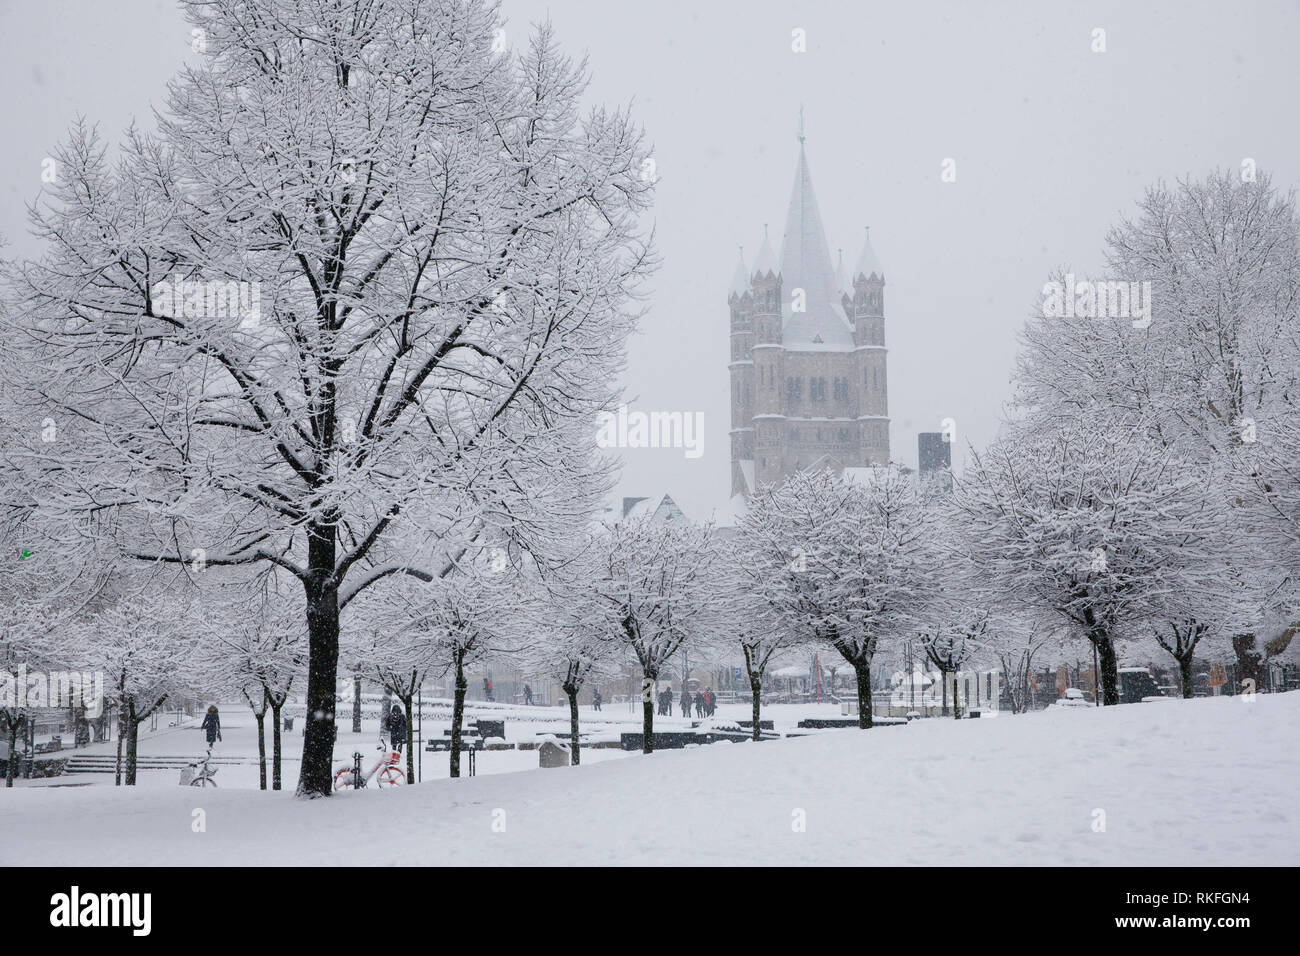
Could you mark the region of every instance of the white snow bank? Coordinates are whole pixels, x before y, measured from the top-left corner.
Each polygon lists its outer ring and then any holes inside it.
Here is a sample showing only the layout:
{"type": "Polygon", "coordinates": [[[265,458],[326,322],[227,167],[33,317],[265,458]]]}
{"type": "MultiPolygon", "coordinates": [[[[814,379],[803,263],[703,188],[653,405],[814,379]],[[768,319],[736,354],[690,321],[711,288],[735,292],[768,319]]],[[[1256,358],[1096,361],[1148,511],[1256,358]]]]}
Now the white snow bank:
{"type": "Polygon", "coordinates": [[[683,846],[698,858],[721,864],[990,865],[1223,865],[1300,863],[1300,693],[1257,697],[1254,703],[1227,697],[1103,708],[1060,709],[995,719],[916,721],[905,727],[836,731],[797,739],[669,751],[571,768],[433,781],[392,791],[367,790],[314,801],[255,791],[28,787],[0,794],[0,863],[83,865],[146,864],[659,864],[676,861],[683,846]],[[191,832],[194,808],[206,813],[206,833],[191,832]],[[1098,809],[1104,812],[1105,832],[1094,832],[1098,809]]]}

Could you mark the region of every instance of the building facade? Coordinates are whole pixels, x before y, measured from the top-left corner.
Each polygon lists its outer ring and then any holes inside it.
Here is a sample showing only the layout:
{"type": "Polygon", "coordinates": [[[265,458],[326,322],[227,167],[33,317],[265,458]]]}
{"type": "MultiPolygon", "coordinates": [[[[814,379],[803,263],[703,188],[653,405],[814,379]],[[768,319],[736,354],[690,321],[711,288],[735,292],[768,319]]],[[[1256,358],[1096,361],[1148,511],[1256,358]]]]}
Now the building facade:
{"type": "Polygon", "coordinates": [[[729,289],[731,408],[731,495],[747,497],[762,485],[779,484],[791,473],[810,467],[846,468],[888,464],[889,432],[883,270],[872,249],[868,232],[854,266],[846,276],[841,255],[833,264],[814,191],[801,134],[798,163],[778,259],[765,233],[752,268],[745,266],[743,252],[729,289]]]}

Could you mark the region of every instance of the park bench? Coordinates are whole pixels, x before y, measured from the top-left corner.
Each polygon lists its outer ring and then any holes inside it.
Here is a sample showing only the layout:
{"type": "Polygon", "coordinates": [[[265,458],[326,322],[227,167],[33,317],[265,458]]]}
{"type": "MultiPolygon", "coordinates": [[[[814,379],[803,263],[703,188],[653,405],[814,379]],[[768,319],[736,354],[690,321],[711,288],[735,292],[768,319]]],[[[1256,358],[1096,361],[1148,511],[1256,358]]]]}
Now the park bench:
{"type": "MultiPolygon", "coordinates": [[[[484,738],[478,734],[477,729],[463,729],[460,738],[462,749],[473,750],[484,750],[484,738]]],[[[452,732],[449,728],[444,730],[442,738],[433,738],[428,741],[425,747],[426,752],[450,751],[452,742],[452,732]]]]}

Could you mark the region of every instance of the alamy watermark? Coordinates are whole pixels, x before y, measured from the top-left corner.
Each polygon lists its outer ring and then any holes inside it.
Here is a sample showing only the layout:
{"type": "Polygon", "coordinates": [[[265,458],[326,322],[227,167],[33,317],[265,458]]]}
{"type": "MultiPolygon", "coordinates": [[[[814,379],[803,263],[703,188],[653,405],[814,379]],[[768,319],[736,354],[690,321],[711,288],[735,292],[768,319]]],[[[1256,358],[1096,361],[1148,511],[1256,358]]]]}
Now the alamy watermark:
{"type": "Polygon", "coordinates": [[[242,325],[255,326],[261,321],[260,283],[229,280],[189,280],[176,273],[172,278],[155,284],[150,290],[153,312],[161,316],[184,318],[238,318],[242,325]]]}
{"type": "Polygon", "coordinates": [[[1131,318],[1133,328],[1145,329],[1150,326],[1152,319],[1152,293],[1150,281],[1131,282],[1118,280],[1076,281],[1074,274],[1067,273],[1064,283],[1053,280],[1043,286],[1043,317],[1088,318],[1131,318]]]}
{"type": "Polygon", "coordinates": [[[685,448],[685,457],[689,459],[699,458],[702,454],[704,419],[703,412],[655,412],[629,411],[627,405],[620,405],[617,412],[601,412],[598,417],[597,445],[601,448],[685,448]]]}
{"type": "Polygon", "coordinates": [[[44,707],[69,708],[79,705],[85,706],[87,717],[97,718],[103,713],[103,673],[70,671],[28,671],[25,664],[20,664],[15,671],[0,671],[0,709],[15,709],[44,707]]]}

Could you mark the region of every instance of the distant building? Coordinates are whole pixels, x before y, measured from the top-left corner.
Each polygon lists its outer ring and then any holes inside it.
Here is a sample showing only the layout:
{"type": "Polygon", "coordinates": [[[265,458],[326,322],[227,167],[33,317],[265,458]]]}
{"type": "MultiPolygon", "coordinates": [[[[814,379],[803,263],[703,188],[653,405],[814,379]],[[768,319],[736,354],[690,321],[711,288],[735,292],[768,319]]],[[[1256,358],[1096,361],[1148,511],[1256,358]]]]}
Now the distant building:
{"type": "Polygon", "coordinates": [[[883,465],[889,462],[889,430],[884,322],[884,273],[867,237],[849,275],[832,260],[810,176],[801,131],[798,163],[778,261],[765,234],[751,270],[741,257],[729,291],[731,406],[731,494],[735,511],[761,484],[778,484],[794,472],[812,467],[829,468],[839,475],[844,469],[883,465]]]}
{"type": "MultiPolygon", "coordinates": [[[[621,521],[646,517],[671,523],[681,523],[690,521],[670,495],[666,494],[657,501],[649,497],[624,497],[615,520],[621,521]]],[[[615,509],[608,509],[612,515],[615,509]]]]}
{"type": "Polygon", "coordinates": [[[939,432],[923,432],[918,434],[918,481],[924,484],[933,484],[950,491],[952,487],[951,464],[951,441],[945,439],[944,434],[939,432]]]}
{"type": "Polygon", "coordinates": [[[930,473],[937,471],[949,470],[951,466],[951,443],[945,440],[943,434],[938,432],[923,432],[918,434],[918,470],[922,476],[926,476],[930,473]]]}

